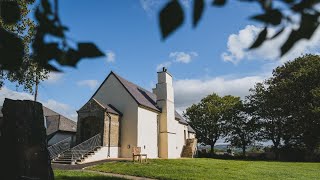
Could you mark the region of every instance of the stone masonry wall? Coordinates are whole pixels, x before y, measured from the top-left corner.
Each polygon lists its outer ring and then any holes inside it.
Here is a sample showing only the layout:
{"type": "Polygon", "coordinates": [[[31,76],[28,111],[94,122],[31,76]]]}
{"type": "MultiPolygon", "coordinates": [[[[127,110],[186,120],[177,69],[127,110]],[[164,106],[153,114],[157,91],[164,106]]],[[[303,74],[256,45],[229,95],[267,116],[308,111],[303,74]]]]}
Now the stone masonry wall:
{"type": "MultiPolygon", "coordinates": [[[[120,137],[120,117],[117,115],[116,115],[109,113],[109,114],[111,117],[111,124],[110,141],[110,146],[113,147],[119,147],[120,145],[119,141],[120,137]]],[[[108,146],[109,138],[109,118],[106,112],[105,114],[104,132],[103,140],[103,144],[104,146],[108,146]]]]}

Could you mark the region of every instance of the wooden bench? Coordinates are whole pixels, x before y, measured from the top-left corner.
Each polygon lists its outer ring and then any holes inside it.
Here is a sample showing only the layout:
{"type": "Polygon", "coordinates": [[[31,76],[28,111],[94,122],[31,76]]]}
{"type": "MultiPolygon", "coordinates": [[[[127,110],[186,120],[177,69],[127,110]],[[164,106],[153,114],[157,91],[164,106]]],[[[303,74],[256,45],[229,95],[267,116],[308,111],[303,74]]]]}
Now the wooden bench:
{"type": "Polygon", "coordinates": [[[141,147],[134,147],[132,148],[133,162],[135,162],[136,157],[138,157],[138,161],[141,162],[142,162],[142,157],[145,157],[145,162],[147,162],[147,154],[141,154],[141,147]]]}

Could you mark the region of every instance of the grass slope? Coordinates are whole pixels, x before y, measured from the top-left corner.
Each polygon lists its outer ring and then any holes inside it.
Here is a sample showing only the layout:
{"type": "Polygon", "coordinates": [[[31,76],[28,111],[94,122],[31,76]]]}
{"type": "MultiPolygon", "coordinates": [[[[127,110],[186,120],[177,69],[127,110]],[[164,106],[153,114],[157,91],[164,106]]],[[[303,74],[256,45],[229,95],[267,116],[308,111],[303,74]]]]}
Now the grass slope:
{"type": "Polygon", "coordinates": [[[166,160],[162,160],[151,160],[147,163],[117,162],[111,162],[98,165],[90,168],[92,170],[104,172],[108,172],[121,174],[162,179],[320,179],[320,163],[283,162],[253,161],[228,160],[206,159],[186,159],[166,160]]]}
{"type": "Polygon", "coordinates": [[[79,171],[61,170],[54,170],[55,180],[122,180],[122,178],[120,178],[105,176],[93,173],[83,172],[79,171]]]}

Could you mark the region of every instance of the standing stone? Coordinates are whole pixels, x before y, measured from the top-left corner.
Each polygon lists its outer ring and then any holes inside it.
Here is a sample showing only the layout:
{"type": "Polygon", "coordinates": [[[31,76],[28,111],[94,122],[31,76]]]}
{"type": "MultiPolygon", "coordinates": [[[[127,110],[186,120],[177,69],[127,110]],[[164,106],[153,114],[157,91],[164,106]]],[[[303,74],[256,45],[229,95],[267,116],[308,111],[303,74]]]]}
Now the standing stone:
{"type": "Polygon", "coordinates": [[[3,120],[0,126],[0,142],[1,146],[0,151],[1,156],[0,161],[0,169],[1,167],[0,179],[32,179],[49,180],[54,179],[47,147],[46,130],[44,124],[44,117],[41,103],[30,101],[12,100],[6,98],[2,110],[3,116],[3,120]]]}

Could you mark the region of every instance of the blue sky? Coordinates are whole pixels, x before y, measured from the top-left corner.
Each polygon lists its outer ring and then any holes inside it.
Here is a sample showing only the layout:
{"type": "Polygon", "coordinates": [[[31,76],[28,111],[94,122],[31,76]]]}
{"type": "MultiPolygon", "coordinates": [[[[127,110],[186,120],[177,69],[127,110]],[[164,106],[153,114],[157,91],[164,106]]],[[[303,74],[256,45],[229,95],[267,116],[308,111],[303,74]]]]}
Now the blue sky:
{"type": "MultiPolygon", "coordinates": [[[[197,28],[192,28],[191,19],[192,0],[180,0],[186,12],[184,25],[166,40],[162,42],[158,24],[158,12],[167,1],[163,0],[116,0],[110,1],[90,0],[83,0],[71,1],[59,1],[61,21],[70,28],[68,36],[72,41],[92,41],[108,55],[106,57],[81,61],[76,68],[63,68],[64,74],[51,73],[48,80],[40,84],[39,99],[45,105],[75,120],[77,110],[89,99],[100,84],[112,70],[127,79],[149,90],[156,84],[157,68],[163,65],[167,66],[168,70],[174,77],[175,99],[176,107],[180,112],[193,103],[197,102],[205,96],[213,92],[223,95],[229,94],[243,97],[248,94],[248,90],[256,83],[270,76],[273,68],[304,53],[317,53],[320,36],[318,30],[310,42],[300,42],[285,56],[279,59],[277,48],[280,42],[284,42],[286,35],[282,36],[254,51],[247,52],[246,48],[250,45],[260,30],[259,25],[247,18],[254,14],[262,12],[257,4],[232,1],[223,8],[214,8],[208,2],[202,19],[197,28]]],[[[5,97],[12,98],[32,98],[29,94],[23,92],[21,88],[16,88],[14,84],[6,82],[5,86],[0,92],[0,104],[5,97]]]]}

